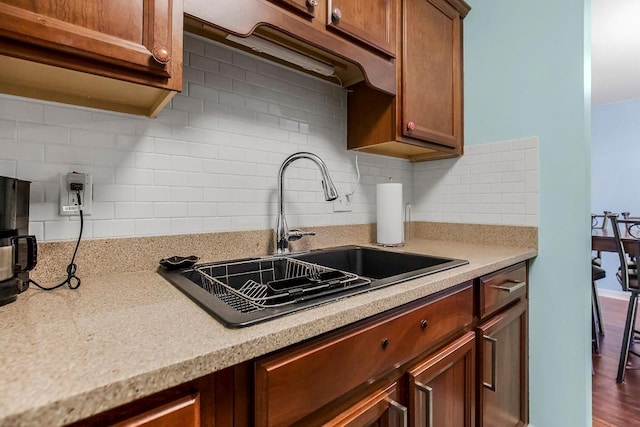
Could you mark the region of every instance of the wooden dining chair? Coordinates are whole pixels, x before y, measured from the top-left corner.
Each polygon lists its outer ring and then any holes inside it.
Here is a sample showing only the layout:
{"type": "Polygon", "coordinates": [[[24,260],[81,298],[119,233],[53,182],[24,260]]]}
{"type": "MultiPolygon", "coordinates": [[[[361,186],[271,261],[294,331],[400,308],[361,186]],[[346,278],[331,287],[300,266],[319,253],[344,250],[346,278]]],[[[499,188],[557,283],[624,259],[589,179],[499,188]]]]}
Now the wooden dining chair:
{"type": "Polygon", "coordinates": [[[591,290],[592,302],[592,340],[593,350],[595,353],[600,354],[600,338],[605,335],[604,326],[598,292],[597,291],[596,281],[605,278],[606,274],[605,270],[592,263],[592,286],[591,290]]]}
{"type": "Polygon", "coordinates": [[[633,350],[632,345],[636,336],[640,332],[635,329],[635,325],[637,314],[637,303],[640,292],[640,282],[638,274],[640,263],[640,258],[634,256],[640,254],[640,220],[636,219],[632,220],[620,220],[612,216],[611,220],[614,238],[620,262],[620,267],[617,273],[617,278],[621,285],[623,290],[631,293],[630,294],[628,306],[616,380],[619,383],[623,383],[629,355],[640,356],[640,353],[633,350]],[[624,243],[621,234],[620,225],[624,227],[624,243]],[[629,257],[636,260],[634,264],[629,263],[629,257]]]}
{"type": "MultiPolygon", "coordinates": [[[[614,216],[616,217],[619,215],[610,211],[603,211],[603,214],[591,214],[592,225],[592,229],[601,229],[603,230],[607,228],[607,222],[610,222],[610,218],[614,216]]],[[[602,267],[602,256],[601,251],[596,251],[595,255],[592,254],[592,264],[598,267],[602,267]]]]}

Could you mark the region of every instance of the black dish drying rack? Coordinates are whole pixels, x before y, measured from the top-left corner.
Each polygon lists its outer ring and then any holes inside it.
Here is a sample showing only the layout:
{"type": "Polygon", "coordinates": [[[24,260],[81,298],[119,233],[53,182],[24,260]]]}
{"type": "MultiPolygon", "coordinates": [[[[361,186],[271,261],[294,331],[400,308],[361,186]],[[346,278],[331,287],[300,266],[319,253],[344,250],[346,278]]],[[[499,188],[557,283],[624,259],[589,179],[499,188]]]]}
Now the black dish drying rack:
{"type": "Polygon", "coordinates": [[[207,264],[195,266],[193,270],[202,278],[199,284],[202,288],[239,312],[246,313],[300,303],[353,288],[370,284],[370,280],[354,274],[286,257],[269,257],[271,258],[242,260],[232,262],[207,264]]]}

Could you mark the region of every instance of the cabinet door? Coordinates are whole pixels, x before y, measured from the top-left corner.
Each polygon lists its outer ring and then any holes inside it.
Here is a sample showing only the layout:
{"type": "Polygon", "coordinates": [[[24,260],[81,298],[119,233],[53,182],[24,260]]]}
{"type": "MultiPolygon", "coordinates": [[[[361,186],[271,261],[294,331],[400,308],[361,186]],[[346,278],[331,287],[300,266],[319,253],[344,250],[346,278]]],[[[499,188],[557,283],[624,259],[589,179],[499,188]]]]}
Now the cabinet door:
{"type": "Polygon", "coordinates": [[[0,36],[18,43],[13,45],[0,44],[0,53],[47,64],[136,82],[164,88],[181,89],[182,2],[175,0],[114,0],[98,2],[49,0],[45,1],[15,0],[1,0],[0,5],[0,19],[3,23],[0,29],[0,36]],[[175,31],[175,24],[180,24],[180,32],[175,31]]]}
{"type": "Polygon", "coordinates": [[[527,368],[526,364],[527,336],[526,299],[512,308],[492,318],[479,327],[478,339],[479,343],[479,377],[481,382],[479,395],[480,415],[480,427],[501,427],[527,425],[527,368]]]}
{"type": "Polygon", "coordinates": [[[283,5],[293,9],[304,16],[311,18],[315,17],[315,11],[318,4],[318,0],[269,0],[277,4],[283,5]]]}
{"type": "Polygon", "coordinates": [[[200,403],[199,396],[196,392],[196,394],[182,398],[113,425],[116,427],[156,427],[173,426],[196,427],[200,427],[200,403]]]}
{"type": "Polygon", "coordinates": [[[403,136],[461,149],[462,145],[462,47],[461,40],[462,30],[460,13],[445,0],[403,0],[403,22],[404,40],[402,56],[402,121],[399,125],[403,136]]]}
{"type": "Polygon", "coordinates": [[[354,38],[375,48],[390,56],[395,58],[396,29],[396,2],[392,0],[328,0],[328,14],[327,23],[328,27],[354,38]]]}
{"type": "Polygon", "coordinates": [[[337,427],[386,426],[407,426],[407,408],[399,403],[399,395],[397,382],[383,389],[375,391],[331,420],[322,425],[326,427],[337,427]]]}
{"type": "Polygon", "coordinates": [[[418,364],[408,371],[409,381],[409,412],[412,426],[421,426],[432,427],[437,426],[470,427],[475,425],[475,350],[476,344],[474,331],[468,333],[418,364]]]}

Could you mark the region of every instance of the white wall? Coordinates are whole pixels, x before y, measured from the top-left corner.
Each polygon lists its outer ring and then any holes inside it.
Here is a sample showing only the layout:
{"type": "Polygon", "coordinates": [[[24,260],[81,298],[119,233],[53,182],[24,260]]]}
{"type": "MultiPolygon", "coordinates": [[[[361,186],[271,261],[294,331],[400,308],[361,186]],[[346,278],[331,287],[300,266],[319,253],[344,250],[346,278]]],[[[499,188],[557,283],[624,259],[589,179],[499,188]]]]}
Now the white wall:
{"type": "MultiPolygon", "coordinates": [[[[273,64],[195,36],[185,35],[184,89],[156,119],[152,119],[5,96],[0,96],[0,174],[32,181],[30,229],[41,240],[74,239],[78,232],[77,218],[58,217],[59,174],[74,171],[92,173],[94,181],[93,215],[87,218],[84,236],[88,238],[194,233],[224,230],[265,229],[273,227],[276,213],[276,181],[279,166],[288,155],[297,151],[312,151],[325,160],[341,193],[350,191],[356,179],[354,164],[355,154],[346,151],[346,91],[338,86],[273,64]]],[[[319,173],[310,161],[296,161],[286,174],[288,224],[298,226],[367,223],[375,221],[375,184],[391,178],[404,184],[405,199],[411,199],[413,166],[407,161],[372,155],[360,154],[359,161],[362,177],[351,204],[351,213],[333,213],[332,203],[324,201],[319,173]]]]}

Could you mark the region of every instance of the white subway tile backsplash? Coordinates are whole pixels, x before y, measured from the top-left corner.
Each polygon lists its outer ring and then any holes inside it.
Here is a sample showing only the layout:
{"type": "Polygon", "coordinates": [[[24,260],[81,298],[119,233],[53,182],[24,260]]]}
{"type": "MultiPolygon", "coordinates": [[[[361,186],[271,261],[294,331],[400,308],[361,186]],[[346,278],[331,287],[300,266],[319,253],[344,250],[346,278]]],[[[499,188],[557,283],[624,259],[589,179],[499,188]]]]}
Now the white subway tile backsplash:
{"type": "Polygon", "coordinates": [[[121,134],[135,134],[136,124],[138,120],[135,116],[127,115],[129,114],[108,113],[94,112],[92,124],[93,124],[93,129],[100,132],[105,132],[121,134]]]}
{"type": "Polygon", "coordinates": [[[3,139],[0,139],[0,152],[3,159],[8,159],[20,161],[38,161],[42,162],[44,159],[44,143],[35,143],[18,140],[19,141],[3,139]]]}
{"type": "Polygon", "coordinates": [[[135,220],[134,225],[134,231],[136,236],[166,235],[171,234],[171,220],[168,218],[163,218],[159,219],[153,218],[155,219],[145,219],[135,220]]]}
{"type": "Polygon", "coordinates": [[[14,160],[6,160],[0,159],[0,176],[10,177],[15,178],[17,174],[17,162],[14,160]]]}
{"type": "Polygon", "coordinates": [[[36,237],[36,241],[43,241],[45,240],[44,235],[44,223],[42,222],[29,222],[28,232],[30,235],[34,235],[36,237]]]}
{"type": "Polygon", "coordinates": [[[7,95],[0,95],[0,117],[7,120],[14,120],[30,122],[44,122],[44,109],[46,104],[17,98],[7,95]]]}
{"type": "Polygon", "coordinates": [[[218,185],[219,177],[218,175],[206,173],[188,173],[188,186],[193,187],[203,187],[201,188],[210,187],[215,187],[218,185]]]}
{"type": "MultiPolygon", "coordinates": [[[[228,92],[220,91],[219,94],[219,103],[234,108],[238,108],[243,109],[245,105],[246,98],[242,96],[228,92]]],[[[251,113],[255,114],[254,112],[251,113]]]]}
{"type": "Polygon", "coordinates": [[[94,201],[105,202],[120,202],[135,201],[135,194],[136,186],[132,185],[109,185],[111,184],[102,185],[94,183],[93,194],[94,201]]]}
{"type": "MultiPolygon", "coordinates": [[[[227,77],[222,76],[218,73],[217,66],[215,70],[211,70],[205,69],[205,86],[209,88],[215,88],[220,90],[220,94],[224,92],[227,93],[232,91],[232,79],[227,77]]],[[[221,96],[220,99],[222,101],[221,96]]]]}
{"type": "Polygon", "coordinates": [[[465,148],[466,154],[460,159],[452,159],[414,164],[414,181],[426,183],[421,187],[415,186],[414,191],[413,218],[418,220],[516,225],[537,225],[538,199],[536,163],[532,159],[537,158],[537,137],[519,140],[469,146],[465,148]],[[448,197],[452,195],[459,197],[454,201],[448,197]],[[455,176],[459,176],[459,182],[452,180],[455,176]]]}
{"type": "Polygon", "coordinates": [[[218,101],[219,92],[217,88],[210,88],[202,84],[198,84],[193,82],[189,82],[188,85],[189,93],[189,97],[211,102],[216,104],[218,101]]]}
{"type": "Polygon", "coordinates": [[[51,125],[47,125],[38,123],[20,122],[18,125],[18,134],[20,140],[38,142],[53,143],[68,144],[70,139],[70,129],[67,127],[51,125]]]}
{"type": "Polygon", "coordinates": [[[186,234],[202,232],[203,230],[203,218],[171,218],[171,234],[186,234]]]}
{"type": "Polygon", "coordinates": [[[154,211],[153,215],[148,216],[150,217],[163,218],[187,217],[187,203],[154,203],[154,211]]]}
{"type": "Polygon", "coordinates": [[[160,154],[166,154],[171,155],[184,156],[188,155],[188,143],[184,141],[179,140],[159,138],[154,138],[154,149],[155,153],[160,154]]]}
{"type": "Polygon", "coordinates": [[[94,200],[92,208],[92,215],[87,217],[87,219],[94,220],[109,220],[115,218],[115,203],[111,202],[98,202],[94,200]]]}
{"type": "Polygon", "coordinates": [[[189,203],[187,206],[187,216],[192,217],[214,217],[218,215],[217,203],[189,203]]]}
{"type": "Polygon", "coordinates": [[[125,168],[121,169],[115,169],[115,183],[118,184],[153,185],[153,181],[154,171],[146,169],[125,168]]]}
{"type": "MultiPolygon", "coordinates": [[[[206,72],[213,73],[217,73],[219,68],[219,61],[215,60],[196,53],[189,53],[188,57],[189,59],[189,68],[197,69],[206,72]]],[[[206,82],[206,76],[205,79],[206,82]]]]}
{"type": "Polygon", "coordinates": [[[188,173],[179,171],[169,171],[154,171],[154,175],[153,184],[156,186],[177,186],[182,187],[188,185],[188,173]]]}
{"type": "Polygon", "coordinates": [[[162,110],[155,119],[156,124],[159,122],[171,125],[173,131],[173,128],[178,127],[186,126],[188,116],[187,112],[182,111],[175,109],[168,108],[162,110]]]}
{"type": "Polygon", "coordinates": [[[133,236],[135,233],[135,220],[113,220],[109,221],[93,221],[93,238],[120,237],[133,236]]]}
{"type": "Polygon", "coordinates": [[[115,203],[115,218],[118,219],[143,218],[149,218],[154,216],[154,207],[152,203],[115,203]]]}
{"type": "Polygon", "coordinates": [[[183,77],[184,85],[183,89],[182,96],[189,96],[189,83],[196,83],[202,85],[204,85],[205,80],[204,79],[205,72],[194,68],[186,67],[183,70],[183,77]]]}
{"type": "Polygon", "coordinates": [[[52,202],[46,203],[32,203],[30,206],[29,219],[34,222],[50,220],[61,220],[58,214],[59,210],[58,203],[52,202]]]}
{"type": "Polygon", "coordinates": [[[87,147],[79,147],[67,145],[52,144],[48,144],[45,149],[45,161],[49,163],[61,163],[66,164],[71,163],[79,165],[90,165],[94,164],[94,149],[87,147]]]}
{"type": "Polygon", "coordinates": [[[191,98],[186,96],[176,95],[172,100],[172,108],[177,110],[194,113],[202,113],[204,110],[204,101],[196,98],[191,98]]]}
{"type": "Polygon", "coordinates": [[[122,168],[127,167],[132,168],[136,167],[135,161],[137,153],[125,151],[117,151],[109,149],[102,149],[96,148],[94,151],[94,161],[96,166],[116,168],[117,167],[122,168]]]}
{"type": "Polygon", "coordinates": [[[70,144],[77,147],[90,147],[111,148],[115,147],[116,141],[116,135],[112,133],[97,132],[92,130],[78,129],[70,129],[70,144]]]}
{"type": "Polygon", "coordinates": [[[44,164],[39,162],[19,161],[17,169],[17,178],[32,181],[58,182],[60,174],[69,172],[69,166],[61,164],[44,164]]]}
{"type": "Polygon", "coordinates": [[[135,153],[135,167],[142,169],[162,169],[171,170],[171,156],[162,154],[140,153],[135,153]]]}
{"type": "Polygon", "coordinates": [[[203,188],[183,187],[171,187],[171,202],[199,202],[203,201],[203,188]]]}
{"type": "Polygon", "coordinates": [[[154,148],[154,140],[152,137],[148,137],[139,135],[116,135],[116,148],[123,151],[128,152],[153,152],[154,148]]]}
{"type": "MultiPolygon", "coordinates": [[[[74,240],[78,238],[80,231],[80,225],[79,221],[44,221],[44,235],[43,240],[51,241],[52,240],[74,240]]],[[[96,222],[92,223],[92,222],[85,221],[83,228],[83,238],[89,238],[94,237],[93,229],[96,222]]]]}
{"type": "Polygon", "coordinates": [[[216,43],[212,43],[206,42],[204,48],[205,56],[209,58],[215,58],[218,62],[232,63],[232,59],[233,51],[227,47],[216,43]]]}
{"type": "Polygon", "coordinates": [[[15,140],[17,136],[17,122],[13,120],[0,120],[0,138],[5,139],[11,140],[15,140]]]}
{"type": "Polygon", "coordinates": [[[170,200],[170,196],[171,192],[169,187],[143,186],[135,186],[135,201],[140,202],[166,202],[170,200]]]}

